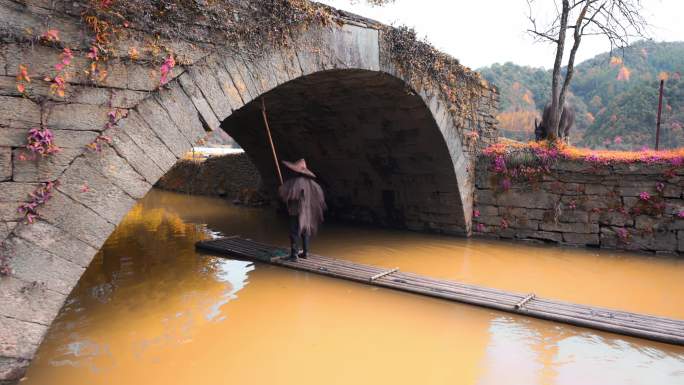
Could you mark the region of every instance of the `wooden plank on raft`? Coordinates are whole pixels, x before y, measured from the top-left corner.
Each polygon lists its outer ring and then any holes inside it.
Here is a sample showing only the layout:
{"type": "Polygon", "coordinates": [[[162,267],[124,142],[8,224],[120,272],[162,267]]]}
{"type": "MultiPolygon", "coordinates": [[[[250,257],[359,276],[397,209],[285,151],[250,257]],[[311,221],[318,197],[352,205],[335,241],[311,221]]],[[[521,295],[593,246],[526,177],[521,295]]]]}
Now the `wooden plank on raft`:
{"type": "Polygon", "coordinates": [[[230,237],[198,242],[196,246],[202,249],[324,275],[428,296],[440,298],[553,321],[684,346],[684,320],[680,320],[570,303],[556,300],[541,298],[532,293],[524,294],[483,287],[405,272],[401,272],[398,268],[388,270],[384,268],[356,263],[340,259],[316,255],[296,261],[289,261],[282,258],[289,255],[289,250],[238,237],[230,237]]]}
{"type": "Polygon", "coordinates": [[[398,268],[393,268],[393,269],[380,273],[376,274],[369,278],[369,281],[372,282],[382,277],[384,277],[393,273],[397,272],[400,269],[398,268]]]}
{"type": "Polygon", "coordinates": [[[515,305],[516,310],[517,309],[520,309],[528,302],[534,298],[535,298],[535,294],[533,293],[531,293],[515,305]]]}

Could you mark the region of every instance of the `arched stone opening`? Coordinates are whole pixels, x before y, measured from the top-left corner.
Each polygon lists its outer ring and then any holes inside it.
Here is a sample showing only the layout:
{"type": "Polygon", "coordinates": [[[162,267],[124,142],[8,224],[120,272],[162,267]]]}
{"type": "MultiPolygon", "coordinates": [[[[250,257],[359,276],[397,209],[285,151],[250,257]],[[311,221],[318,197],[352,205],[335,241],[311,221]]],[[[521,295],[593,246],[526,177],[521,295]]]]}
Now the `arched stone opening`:
{"type": "MultiPolygon", "coordinates": [[[[313,73],[285,83],[263,94],[272,133],[279,157],[286,160],[306,159],[326,191],[330,215],[336,218],[399,228],[456,233],[468,233],[454,164],[445,140],[432,113],[421,97],[409,88],[402,80],[383,72],[363,70],[328,70],[313,73]]],[[[261,98],[257,98],[234,112],[220,124],[245,150],[261,173],[265,192],[273,193],[277,186],[277,176],[261,113],[261,98]]]]}

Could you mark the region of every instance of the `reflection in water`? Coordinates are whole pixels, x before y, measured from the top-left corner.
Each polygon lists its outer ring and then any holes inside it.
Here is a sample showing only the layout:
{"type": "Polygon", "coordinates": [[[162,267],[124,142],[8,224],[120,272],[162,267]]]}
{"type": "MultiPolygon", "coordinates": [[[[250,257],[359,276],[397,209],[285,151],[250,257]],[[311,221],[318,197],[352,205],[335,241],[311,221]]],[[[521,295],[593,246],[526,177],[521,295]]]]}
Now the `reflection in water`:
{"type": "MultiPolygon", "coordinates": [[[[154,191],[132,210],[100,251],[63,308],[29,370],[25,384],[290,384],[346,384],[355,383],[442,384],[680,384],[684,383],[684,348],[542,321],[270,266],[197,253],[193,243],[216,234],[237,234],[281,245],[287,244],[286,223],[269,211],[234,207],[222,200],[154,191]]],[[[596,251],[538,247],[327,224],[312,248],[317,253],[479,284],[591,304],[684,318],[684,304],[679,297],[684,289],[684,262],[596,251]]]]}

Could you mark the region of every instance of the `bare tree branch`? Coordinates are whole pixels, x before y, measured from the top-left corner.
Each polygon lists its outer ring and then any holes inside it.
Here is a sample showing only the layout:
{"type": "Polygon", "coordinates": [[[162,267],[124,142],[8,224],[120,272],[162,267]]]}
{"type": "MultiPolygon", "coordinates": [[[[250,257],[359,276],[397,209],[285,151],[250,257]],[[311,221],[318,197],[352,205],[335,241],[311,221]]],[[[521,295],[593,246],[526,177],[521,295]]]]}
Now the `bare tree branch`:
{"type": "Polygon", "coordinates": [[[561,113],[563,109],[567,93],[573,77],[575,58],[584,36],[603,36],[609,41],[611,54],[615,48],[623,49],[629,45],[632,39],[646,36],[649,25],[642,15],[642,0],[561,0],[560,6],[557,0],[553,1],[556,13],[545,27],[540,28],[540,24],[535,17],[535,0],[527,0],[528,8],[528,19],[532,27],[526,31],[538,41],[545,41],[556,45],[556,52],[552,74],[552,93],[550,97],[551,109],[545,126],[546,130],[546,136],[551,139],[557,137],[561,113]],[[565,49],[566,31],[572,31],[572,39],[573,43],[567,61],[564,66],[563,59],[565,49]],[[566,69],[563,80],[561,74],[563,65],[566,69]],[[567,23],[570,18],[575,23],[567,23]]]}

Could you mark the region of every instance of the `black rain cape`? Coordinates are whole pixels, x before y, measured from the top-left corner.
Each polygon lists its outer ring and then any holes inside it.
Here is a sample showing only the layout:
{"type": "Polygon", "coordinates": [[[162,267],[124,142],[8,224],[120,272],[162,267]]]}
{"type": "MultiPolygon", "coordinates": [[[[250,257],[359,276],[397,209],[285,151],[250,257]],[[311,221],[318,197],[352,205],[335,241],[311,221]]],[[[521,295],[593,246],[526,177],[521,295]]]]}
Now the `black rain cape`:
{"type": "Polygon", "coordinates": [[[299,233],[311,236],[316,234],[318,227],[323,221],[323,213],[327,208],[323,191],[319,184],[310,178],[302,176],[297,176],[287,180],[280,186],[279,191],[280,198],[289,206],[294,205],[298,205],[299,233]]]}

